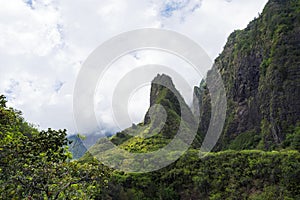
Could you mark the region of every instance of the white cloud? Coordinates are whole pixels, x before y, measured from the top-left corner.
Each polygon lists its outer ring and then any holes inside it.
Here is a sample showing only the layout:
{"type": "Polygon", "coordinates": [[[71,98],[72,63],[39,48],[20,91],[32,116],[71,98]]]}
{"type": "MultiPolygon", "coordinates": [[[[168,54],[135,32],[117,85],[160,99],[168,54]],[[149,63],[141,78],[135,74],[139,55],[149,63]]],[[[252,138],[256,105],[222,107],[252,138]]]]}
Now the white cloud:
{"type": "Polygon", "coordinates": [[[175,30],[185,34],[194,40],[203,47],[211,58],[215,58],[221,51],[229,35],[233,30],[245,28],[248,23],[261,12],[267,0],[256,0],[252,1],[244,0],[233,0],[229,2],[224,0],[201,0],[201,7],[196,10],[192,13],[186,16],[184,22],[180,22],[180,17],[176,16],[169,18],[164,18],[162,22],[165,28],[175,30]]]}
{"type": "MultiPolygon", "coordinates": [[[[8,1],[0,0],[1,5],[0,10],[0,93],[4,93],[8,98],[9,104],[23,111],[25,118],[43,128],[51,127],[56,128],[67,128],[71,134],[76,130],[73,120],[72,105],[72,97],[76,76],[82,63],[93,50],[103,42],[115,35],[129,30],[147,27],[161,27],[177,31],[190,37],[201,45],[213,59],[221,50],[229,34],[235,29],[243,28],[261,11],[267,0],[234,0],[230,2],[223,0],[170,0],[166,1],[154,0],[105,0],[101,1],[95,0],[49,0],[45,1],[37,0],[12,0],[8,1]]],[[[111,69],[115,77],[120,77],[134,66],[152,63],[169,65],[181,69],[183,65],[188,69],[184,63],[164,54],[145,52],[138,53],[135,57],[131,55],[124,58],[111,69]],[[118,66],[122,64],[128,66],[122,71],[118,66]]],[[[107,79],[109,87],[104,87],[101,91],[103,95],[98,96],[96,101],[101,100],[101,108],[99,120],[103,127],[104,131],[115,130],[109,108],[110,104],[109,97],[110,91],[114,84],[107,79]]],[[[141,119],[148,103],[148,89],[139,91],[139,95],[133,96],[133,100],[129,106],[129,112],[135,122],[141,119]]],[[[190,81],[192,85],[201,81],[190,75],[189,70],[184,70],[185,75],[190,81]]]]}

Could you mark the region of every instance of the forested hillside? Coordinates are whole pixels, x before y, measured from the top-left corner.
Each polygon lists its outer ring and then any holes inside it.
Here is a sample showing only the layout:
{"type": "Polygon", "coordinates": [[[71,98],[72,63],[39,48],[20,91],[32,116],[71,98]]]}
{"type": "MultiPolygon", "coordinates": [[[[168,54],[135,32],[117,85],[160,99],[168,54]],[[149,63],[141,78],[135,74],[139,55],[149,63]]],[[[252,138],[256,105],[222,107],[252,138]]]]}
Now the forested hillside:
{"type": "MultiPolygon", "coordinates": [[[[290,132],[280,148],[276,151],[248,150],[239,151],[231,150],[210,153],[202,159],[199,154],[199,149],[195,149],[201,141],[203,137],[198,136],[189,150],[179,160],[167,167],[154,172],[144,174],[136,173],[126,173],[115,170],[111,174],[110,184],[108,188],[110,198],[115,199],[207,199],[294,199],[300,199],[300,161],[299,144],[300,127],[289,130],[290,132]]],[[[153,132],[151,128],[153,124],[148,122],[147,113],[144,122],[127,129],[110,138],[110,140],[120,148],[135,153],[142,153],[155,151],[163,147],[171,141],[178,127],[179,121],[179,116],[175,114],[167,119],[166,127],[157,132],[153,132]],[[148,138],[141,137],[146,134],[156,134],[148,138]],[[128,135],[133,132],[135,136],[128,135]]],[[[170,91],[164,87],[159,87],[155,84],[152,84],[150,99],[152,103],[164,99],[162,105],[169,109],[178,102],[173,99],[173,95],[166,95],[170,91]]],[[[90,150],[92,154],[87,154],[80,160],[83,162],[89,162],[93,157],[103,153],[101,150],[105,147],[99,142],[94,145],[90,150]]],[[[234,145],[246,145],[254,141],[250,135],[248,140],[236,140],[240,143],[234,145]]],[[[173,85],[171,79],[165,75],[157,77],[163,77],[167,81],[169,85],[173,85]]],[[[131,161],[124,157],[122,162],[126,163],[131,161]]],[[[144,166],[141,162],[136,168],[141,168],[144,166]]],[[[155,115],[151,119],[157,119],[155,115]]],[[[168,156],[163,159],[170,159],[168,156]]]]}
{"type": "MultiPolygon", "coordinates": [[[[299,125],[300,119],[300,16],[300,1],[296,0],[270,0],[259,17],[255,19],[243,30],[237,30],[230,35],[223,51],[215,62],[215,67],[220,71],[226,90],[228,107],[225,128],[217,146],[215,150],[237,149],[256,149],[269,150],[281,148],[284,142],[287,137],[291,138],[293,130],[299,125]]],[[[203,82],[200,88],[196,88],[195,93],[201,104],[201,115],[200,132],[206,133],[210,117],[210,99],[208,90],[203,82]]],[[[206,78],[210,79],[210,72],[206,78]]]]}
{"type": "MultiPolygon", "coordinates": [[[[213,153],[201,160],[194,149],[200,146],[207,130],[210,119],[210,96],[205,81],[201,81],[200,87],[195,88],[195,98],[198,98],[201,122],[198,134],[190,150],[174,164],[158,171],[148,174],[127,174],[117,172],[113,173],[114,180],[119,183],[120,189],[112,196],[117,199],[130,198],[137,199],[299,199],[300,190],[299,186],[299,163],[300,131],[299,122],[300,56],[300,36],[299,32],[300,24],[300,2],[293,0],[270,0],[261,14],[249,24],[245,30],[238,30],[230,35],[222,53],[216,60],[214,65],[221,73],[226,90],[228,105],[227,115],[223,132],[214,151],[224,151],[213,153]]],[[[111,142],[128,151],[141,153],[157,150],[170,142],[180,123],[178,111],[181,97],[177,100],[173,95],[168,94],[168,89],[151,84],[150,105],[157,103],[162,104],[169,114],[167,122],[163,129],[155,133],[155,136],[145,139],[138,135],[153,134],[147,113],[143,122],[117,134],[111,138],[111,142]],[[133,137],[128,134],[133,132],[138,136],[133,137]]],[[[163,74],[164,81],[173,86],[171,79],[163,74]]],[[[92,148],[92,153],[96,153],[101,147],[96,145],[92,148]]],[[[211,78],[211,72],[208,72],[207,79],[211,78]]]]}
{"type": "MultiPolygon", "coordinates": [[[[197,134],[193,142],[181,140],[190,146],[187,152],[169,166],[149,173],[128,173],[109,168],[100,163],[95,157],[102,152],[103,145],[99,141],[85,153],[80,136],[67,137],[67,130],[40,130],[23,119],[21,112],[6,106],[6,98],[0,95],[0,199],[119,199],[123,200],[160,199],[181,199],[185,200],[210,199],[217,200],[222,199],[281,200],[300,199],[300,104],[299,98],[300,75],[300,0],[270,0],[261,14],[249,24],[245,30],[238,30],[230,35],[222,53],[216,60],[214,65],[221,73],[227,93],[228,109],[224,129],[215,149],[204,157],[200,157],[199,150],[210,120],[210,100],[209,91],[204,80],[199,80],[200,86],[195,88],[195,97],[199,100],[200,122],[197,134]]],[[[108,139],[121,149],[134,153],[154,152],[170,143],[176,137],[183,111],[186,115],[183,119],[182,126],[187,135],[194,130],[195,117],[168,75],[161,74],[155,77],[151,85],[150,105],[161,105],[167,114],[165,120],[159,106],[153,110],[149,109],[142,122],[112,136],[108,139]]],[[[212,75],[208,72],[207,79],[212,75]]]]}
{"type": "Polygon", "coordinates": [[[46,130],[40,132],[21,117],[21,113],[11,108],[7,108],[5,98],[1,96],[0,116],[0,128],[1,140],[0,147],[0,194],[1,199],[138,199],[271,199],[300,199],[300,155],[299,151],[284,150],[280,152],[246,151],[228,151],[216,153],[211,153],[203,159],[199,159],[198,151],[190,150],[180,159],[168,167],[155,172],[145,174],[120,172],[106,168],[87,154],[81,160],[69,162],[71,156],[66,147],[67,141],[65,131],[46,130]]]}
{"type": "Polygon", "coordinates": [[[107,184],[108,169],[96,162],[92,162],[81,164],[77,162],[68,162],[72,157],[71,153],[66,149],[69,142],[66,137],[67,135],[66,130],[59,130],[57,131],[50,129],[46,131],[39,131],[32,125],[27,123],[21,116],[21,112],[10,108],[6,107],[6,99],[2,94],[0,97],[0,199],[6,200],[9,199],[65,199],[69,198],[76,199],[102,198],[104,190],[107,184]]]}

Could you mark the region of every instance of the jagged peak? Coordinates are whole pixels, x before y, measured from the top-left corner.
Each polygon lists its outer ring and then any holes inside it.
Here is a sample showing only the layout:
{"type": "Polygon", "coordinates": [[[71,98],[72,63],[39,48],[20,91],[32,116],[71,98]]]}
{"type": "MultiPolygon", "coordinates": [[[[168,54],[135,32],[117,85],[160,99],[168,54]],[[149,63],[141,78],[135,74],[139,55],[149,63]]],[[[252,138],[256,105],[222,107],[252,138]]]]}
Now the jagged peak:
{"type": "Polygon", "coordinates": [[[157,76],[153,79],[152,84],[157,84],[162,85],[166,87],[175,88],[175,86],[174,85],[171,77],[165,74],[157,74],[157,76]]]}
{"type": "Polygon", "coordinates": [[[164,97],[162,97],[166,95],[166,93],[162,92],[166,90],[171,91],[171,93],[176,93],[174,94],[178,96],[179,92],[176,89],[173,82],[171,77],[165,74],[157,74],[157,76],[153,79],[151,83],[150,102],[150,106],[154,105],[154,104],[158,103],[159,99],[164,99],[164,97]]]}

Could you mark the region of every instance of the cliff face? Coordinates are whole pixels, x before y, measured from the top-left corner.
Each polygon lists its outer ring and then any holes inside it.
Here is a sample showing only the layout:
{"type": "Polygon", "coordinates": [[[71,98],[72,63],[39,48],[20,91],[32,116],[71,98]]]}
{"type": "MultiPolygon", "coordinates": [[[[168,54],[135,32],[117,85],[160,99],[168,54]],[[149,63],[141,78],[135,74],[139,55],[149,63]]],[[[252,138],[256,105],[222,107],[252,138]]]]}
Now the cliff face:
{"type": "MultiPolygon", "coordinates": [[[[289,128],[295,126],[299,122],[300,114],[300,16],[300,1],[296,0],[270,0],[261,15],[250,23],[245,30],[236,31],[229,36],[228,41],[219,57],[215,61],[216,66],[221,73],[226,90],[228,107],[226,120],[223,133],[215,150],[220,150],[229,148],[238,149],[260,148],[265,149],[272,149],[280,145],[285,138],[289,128]]],[[[205,133],[209,124],[210,114],[210,101],[209,92],[203,83],[201,87],[195,89],[195,97],[198,98],[201,106],[200,113],[201,118],[200,127],[200,132],[205,133]]],[[[208,72],[207,79],[211,74],[208,72]]]]}
{"type": "MultiPolygon", "coordinates": [[[[295,131],[300,123],[300,37],[300,0],[269,0],[262,14],[251,22],[246,29],[233,32],[229,37],[223,51],[216,60],[213,69],[208,72],[206,82],[214,80],[214,70],[219,70],[226,90],[227,100],[227,114],[223,132],[214,150],[237,149],[256,149],[271,150],[280,147],[286,148],[289,144],[285,143],[287,135],[291,143],[298,144],[299,133],[295,131]],[[293,131],[296,133],[292,136],[288,136],[293,131]]],[[[141,152],[156,150],[165,145],[177,134],[182,116],[188,133],[191,126],[195,121],[194,116],[175,87],[170,77],[166,75],[159,75],[152,80],[150,98],[150,108],[146,114],[143,122],[116,134],[111,138],[112,142],[127,150],[141,152]]],[[[199,110],[194,110],[195,114],[199,113],[200,121],[198,133],[192,147],[199,147],[208,129],[211,118],[211,96],[204,80],[199,87],[195,87],[194,94],[194,104],[199,104],[199,110]]]]}
{"type": "MultiPolygon", "coordinates": [[[[176,135],[179,128],[181,118],[187,123],[191,124],[194,123],[194,118],[190,109],[185,102],[183,98],[175,87],[170,77],[164,74],[160,75],[157,75],[152,82],[151,86],[150,99],[150,106],[159,105],[163,107],[166,113],[166,123],[163,125],[162,123],[163,128],[161,132],[165,137],[170,138],[176,135]]],[[[159,112],[154,111],[152,121],[150,119],[149,110],[145,116],[144,125],[151,124],[152,127],[158,127],[163,117],[160,116],[159,112]]]]}
{"type": "MultiPolygon", "coordinates": [[[[122,148],[134,152],[145,152],[158,150],[169,143],[177,133],[181,124],[181,120],[183,119],[184,129],[187,134],[191,131],[190,126],[194,125],[194,117],[190,109],[185,102],[183,98],[175,87],[170,77],[164,74],[160,75],[157,75],[153,80],[151,84],[150,101],[150,107],[146,114],[142,123],[133,126],[117,134],[111,138],[112,142],[122,148]]],[[[201,140],[196,140],[199,145],[201,140]]]]}

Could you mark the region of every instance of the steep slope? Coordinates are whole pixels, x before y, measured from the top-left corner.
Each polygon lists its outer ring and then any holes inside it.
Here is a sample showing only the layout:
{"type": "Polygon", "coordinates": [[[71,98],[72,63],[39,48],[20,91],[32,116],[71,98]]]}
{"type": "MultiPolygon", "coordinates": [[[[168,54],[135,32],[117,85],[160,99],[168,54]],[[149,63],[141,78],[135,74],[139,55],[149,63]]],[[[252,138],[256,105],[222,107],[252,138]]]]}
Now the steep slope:
{"type": "MultiPolygon", "coordinates": [[[[277,151],[246,150],[240,151],[231,150],[209,153],[205,158],[199,158],[199,150],[189,149],[186,154],[170,165],[157,171],[143,174],[114,171],[108,188],[111,199],[250,199],[254,200],[263,199],[300,199],[300,145],[299,108],[299,58],[299,19],[300,13],[299,0],[270,0],[260,17],[249,24],[245,30],[235,32],[230,36],[222,54],[216,60],[216,67],[220,70],[226,89],[228,101],[228,111],[224,131],[215,150],[234,149],[253,149],[258,148],[266,150],[281,148],[288,148],[277,151]],[[291,148],[299,151],[290,150],[291,148]]],[[[181,98],[175,98],[166,88],[152,83],[150,105],[161,104],[170,115],[166,122],[166,127],[159,131],[152,129],[153,125],[160,122],[160,112],[151,113],[151,108],[147,113],[143,123],[131,127],[113,136],[110,141],[129,151],[140,152],[153,151],[167,144],[176,133],[180,113],[178,107],[181,98]],[[138,135],[149,136],[156,132],[151,138],[138,137],[138,135]]],[[[201,120],[198,138],[203,137],[209,125],[211,102],[208,88],[203,80],[199,87],[194,88],[195,104],[199,103],[201,120]]],[[[168,80],[167,84],[171,83],[169,78],[159,76],[155,79],[168,80]]],[[[208,79],[213,77],[211,71],[207,75],[208,79]]]]}
{"type": "Polygon", "coordinates": [[[78,135],[72,135],[67,138],[71,143],[67,146],[69,146],[69,149],[68,149],[72,154],[72,159],[78,159],[82,157],[86,152],[87,150],[81,139],[78,135]]]}
{"type": "Polygon", "coordinates": [[[156,76],[152,82],[150,96],[150,107],[144,118],[144,122],[127,129],[117,134],[111,138],[111,141],[122,148],[134,152],[145,152],[154,151],[166,145],[176,135],[180,125],[181,117],[184,121],[185,126],[187,133],[189,130],[189,126],[194,123],[194,118],[191,111],[180,94],[176,89],[170,77],[164,74],[156,76]]]}
{"type": "MultiPolygon", "coordinates": [[[[215,150],[229,149],[248,149],[257,148],[269,150],[279,147],[283,142],[288,134],[296,127],[300,120],[300,16],[300,1],[296,0],[270,0],[267,4],[262,14],[250,23],[245,30],[240,30],[236,31],[230,35],[223,51],[215,62],[222,76],[227,94],[228,108],[224,131],[215,150]]],[[[210,99],[208,90],[203,83],[200,88],[196,88],[195,92],[195,96],[199,99],[201,108],[200,111],[201,115],[200,132],[205,133],[209,124],[210,114],[210,99]]],[[[210,79],[210,71],[206,77],[210,79]]]]}

